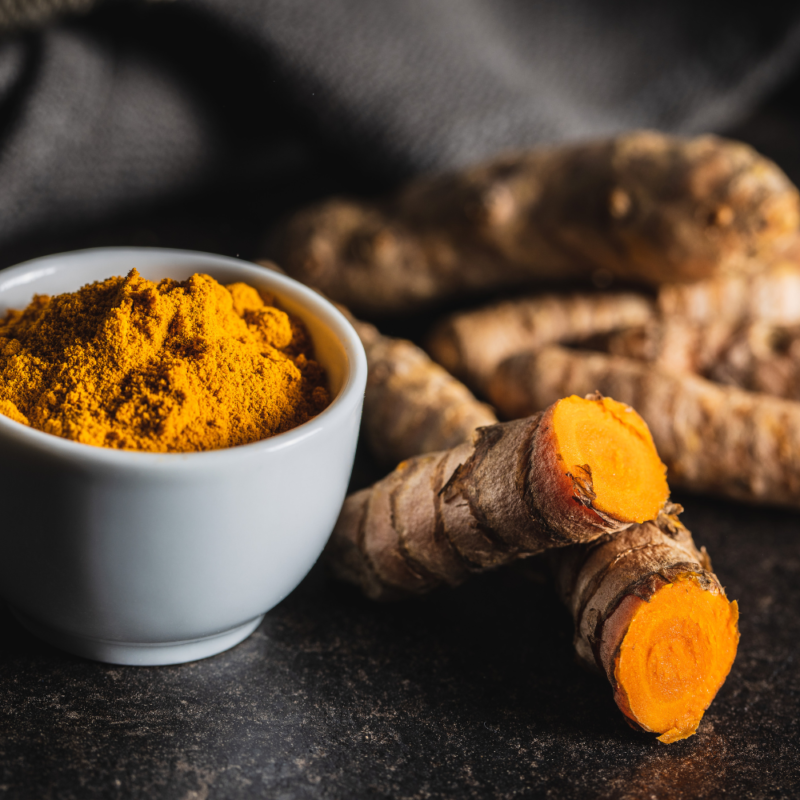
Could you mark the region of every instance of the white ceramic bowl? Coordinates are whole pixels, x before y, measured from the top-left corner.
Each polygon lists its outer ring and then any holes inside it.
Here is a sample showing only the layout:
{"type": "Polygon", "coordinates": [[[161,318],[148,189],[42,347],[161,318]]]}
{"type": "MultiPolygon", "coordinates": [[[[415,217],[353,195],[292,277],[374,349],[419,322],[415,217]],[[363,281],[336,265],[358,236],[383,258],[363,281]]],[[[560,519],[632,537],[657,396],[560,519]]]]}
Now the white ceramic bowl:
{"type": "Polygon", "coordinates": [[[305,320],[319,360],[326,369],[334,402],[317,417],[290,431],[262,441],[230,449],[188,454],[155,454],[114,450],[84,445],[35,430],[0,415],[0,592],[23,625],[48,642],[79,655],[112,663],[149,665],[179,663],[213,655],[237,644],[257,627],[264,614],[300,583],[321,552],[341,509],[353,463],[367,372],[365,353],[353,328],[331,304],[303,285],[266,269],[231,258],[178,250],[105,248],[45,257],[0,272],[0,311],[27,306],[34,293],[56,294],[75,290],[87,283],[126,273],[134,266],[147,279],[185,279],[196,272],[209,274],[223,283],[243,281],[276,294],[286,310],[305,320]]]}

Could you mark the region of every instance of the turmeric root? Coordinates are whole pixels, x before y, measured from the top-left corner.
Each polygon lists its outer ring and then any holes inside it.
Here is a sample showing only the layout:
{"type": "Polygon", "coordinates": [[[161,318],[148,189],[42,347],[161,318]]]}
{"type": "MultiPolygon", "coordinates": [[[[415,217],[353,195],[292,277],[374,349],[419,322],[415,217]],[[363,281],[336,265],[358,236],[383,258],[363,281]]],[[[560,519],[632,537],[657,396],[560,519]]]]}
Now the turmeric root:
{"type": "Polygon", "coordinates": [[[678,318],[670,317],[645,326],[632,328],[612,334],[606,342],[610,354],[650,361],[660,368],[677,372],[693,372],[716,382],[748,390],[800,401],[800,326],[787,327],[756,323],[741,325],[722,320],[705,323],[691,323],[678,318]]]}
{"type": "Polygon", "coordinates": [[[616,356],[549,346],[536,353],[519,354],[505,361],[496,371],[489,390],[490,399],[505,417],[512,419],[530,414],[569,392],[580,394],[597,390],[635,406],[647,422],[659,452],[668,468],[671,484],[749,501],[800,507],[800,403],[722,386],[697,376],[667,372],[649,364],[616,356]]]}
{"type": "MultiPolygon", "coordinates": [[[[613,687],[615,700],[633,727],[660,734],[658,740],[669,743],[691,736],[731,669],[736,653],[739,637],[737,625],[738,609],[736,602],[729,602],[711,567],[707,554],[696,549],[691,536],[673,513],[662,513],[656,521],[633,526],[614,536],[606,535],[591,543],[553,552],[553,565],[558,588],[575,621],[576,652],[585,663],[602,671],[613,687]]],[[[680,511],[680,507],[667,507],[666,512],[680,511]]]]}
{"type": "MultiPolygon", "coordinates": [[[[551,550],[550,560],[561,593],[575,620],[577,653],[588,664],[600,669],[611,682],[616,702],[634,727],[659,734],[666,744],[690,736],[730,670],[738,641],[736,604],[728,603],[705,554],[697,550],[689,533],[672,514],[677,508],[669,505],[654,523],[636,524],[613,536],[605,534],[593,542],[551,550]]],[[[391,599],[426,591],[440,584],[457,584],[471,573],[562,542],[542,536],[541,524],[529,522],[530,532],[520,532],[518,518],[511,535],[485,537],[477,524],[488,517],[479,504],[485,502],[493,524],[501,515],[488,506],[510,486],[486,498],[482,480],[474,480],[469,491],[462,483],[460,499],[446,493],[458,480],[491,475],[497,464],[513,463],[500,451],[494,453],[494,463],[473,464],[482,438],[503,425],[481,431],[472,458],[466,453],[437,453],[402,465],[388,478],[348,499],[327,551],[339,576],[358,585],[374,599],[391,599]],[[455,501],[466,514],[458,515],[448,506],[455,501]],[[467,475],[459,475],[463,458],[467,475]],[[459,465],[447,480],[452,465],[459,465]]],[[[516,455],[517,475],[529,467],[516,455]]]]}
{"type": "Polygon", "coordinates": [[[730,337],[721,356],[709,364],[703,373],[711,380],[754,392],[759,392],[794,400],[800,400],[800,326],[784,327],[754,324],[739,329],[730,337]]]}
{"type": "Polygon", "coordinates": [[[510,155],[456,173],[418,179],[382,204],[334,199],[299,212],[274,233],[271,253],[293,277],[312,285],[361,314],[415,310],[450,296],[557,279],[587,278],[597,271],[650,284],[699,280],[713,275],[752,269],[752,259],[771,248],[799,225],[799,194],[781,170],[746,145],[709,136],[684,139],[642,130],[607,140],[542,148],[510,155]]]}
{"type": "Polygon", "coordinates": [[[496,423],[497,419],[490,408],[477,400],[463,384],[430,359],[424,351],[409,341],[383,336],[373,325],[359,321],[343,309],[353,324],[365,348],[369,369],[363,416],[363,430],[371,450],[383,462],[392,466],[405,459],[418,454],[448,449],[470,439],[475,428],[496,423]]]}
{"type": "Polygon", "coordinates": [[[610,354],[646,361],[668,371],[694,373],[707,376],[721,360],[725,361],[727,352],[733,343],[739,339],[742,327],[738,322],[727,319],[712,320],[707,322],[694,322],[674,315],[651,320],[648,324],[620,330],[593,342],[602,350],[607,350],[610,354]]]}
{"type": "Polygon", "coordinates": [[[329,559],[339,576],[360,586],[371,598],[384,599],[425,592],[441,584],[457,585],[471,572],[486,570],[553,547],[588,541],[656,516],[669,497],[664,470],[645,424],[635,412],[610,398],[569,398],[559,400],[541,413],[523,420],[478,429],[474,441],[447,451],[425,455],[403,462],[387,478],[347,499],[328,546],[329,559]]]}
{"type": "MultiPolygon", "coordinates": [[[[704,552],[696,550],[690,534],[674,517],[661,514],[657,522],[634,525],[615,537],[605,534],[593,543],[553,549],[548,556],[563,598],[575,618],[577,654],[587,663],[600,669],[612,684],[616,701],[632,725],[660,734],[661,741],[670,742],[691,735],[729,670],[736,650],[736,603],[729,606],[704,552]],[[661,626],[648,624],[648,604],[655,596],[661,626]],[[630,654],[636,652],[656,653],[646,664],[631,663],[630,654]],[[663,702],[664,695],[674,692],[679,689],[669,705],[663,702]],[[661,643],[651,644],[653,626],[661,643]],[[680,589],[670,594],[664,586],[680,589]]],[[[482,552],[478,530],[472,533],[479,545],[478,557],[464,558],[452,543],[439,508],[444,504],[436,491],[449,467],[435,468],[439,453],[417,466],[402,465],[391,477],[349,499],[327,552],[340,576],[361,586],[372,598],[389,599],[424,591],[442,583],[456,584],[477,568],[482,552]]],[[[446,384],[431,382],[428,387],[432,424],[437,413],[447,421],[445,397],[435,394],[446,384]]],[[[398,383],[393,400],[398,402],[403,393],[398,383]]],[[[382,428],[376,427],[372,435],[379,441],[382,428]]],[[[375,388],[368,383],[366,402],[375,388]]],[[[358,329],[363,340],[368,326],[358,329]]],[[[505,558],[515,557],[512,549],[505,558]]]]}
{"type": "MultiPolygon", "coordinates": [[[[674,284],[662,286],[658,294],[658,308],[664,317],[672,316],[694,322],[709,322],[717,320],[728,320],[732,322],[761,322],[786,325],[800,322],[800,253],[796,253],[792,259],[782,259],[762,270],[743,275],[722,275],[692,284],[674,284]]],[[[796,251],[800,250],[800,245],[795,242],[792,247],[796,251]]]]}
{"type": "Polygon", "coordinates": [[[543,295],[496,303],[477,310],[453,314],[437,326],[428,339],[427,348],[436,361],[475,390],[485,392],[490,378],[497,366],[506,358],[518,352],[538,349],[546,344],[588,337],[622,328],[643,326],[656,317],[654,301],[642,295],[629,292],[602,294],[543,295]]]}

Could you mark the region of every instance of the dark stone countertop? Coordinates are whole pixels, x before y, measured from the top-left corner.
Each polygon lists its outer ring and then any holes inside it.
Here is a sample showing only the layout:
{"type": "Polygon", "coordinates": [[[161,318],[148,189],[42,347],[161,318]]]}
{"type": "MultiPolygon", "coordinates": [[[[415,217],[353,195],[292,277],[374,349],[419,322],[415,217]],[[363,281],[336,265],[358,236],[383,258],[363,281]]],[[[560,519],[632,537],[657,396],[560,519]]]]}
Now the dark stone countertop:
{"type": "Polygon", "coordinates": [[[103,665],[64,654],[32,638],[4,608],[0,613],[0,798],[28,798],[390,798],[553,797],[566,798],[790,798],[800,796],[800,515],[693,497],[677,497],[687,506],[685,521],[711,553],[718,576],[741,607],[741,647],[732,672],[693,738],[667,746],[628,728],[614,704],[608,684],[578,667],[573,656],[571,620],[546,583],[536,582],[513,569],[477,577],[457,590],[444,590],[422,600],[392,605],[373,604],[331,579],[320,564],[247,641],[222,655],[182,666],[143,668],[103,665]]]}

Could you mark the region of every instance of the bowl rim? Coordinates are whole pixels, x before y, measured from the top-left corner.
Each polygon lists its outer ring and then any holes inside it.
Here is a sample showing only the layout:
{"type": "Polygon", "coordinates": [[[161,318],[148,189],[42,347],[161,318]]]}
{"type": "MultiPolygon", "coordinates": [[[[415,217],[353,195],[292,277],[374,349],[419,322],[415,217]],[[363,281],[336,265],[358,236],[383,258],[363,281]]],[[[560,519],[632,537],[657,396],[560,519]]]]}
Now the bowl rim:
{"type": "Polygon", "coordinates": [[[38,430],[0,414],[0,437],[15,440],[18,444],[63,457],[106,466],[154,468],[223,467],[226,461],[258,457],[290,447],[321,433],[323,426],[342,423],[354,405],[362,402],[366,384],[367,366],[365,351],[356,331],[348,320],[327,298],[296,280],[278,272],[242,259],[200,251],[166,248],[124,246],[89,248],[43,256],[0,270],[0,298],[6,289],[29,283],[33,284],[42,278],[62,272],[81,260],[124,255],[140,256],[144,260],[170,258],[198,260],[198,272],[203,272],[203,261],[213,270],[214,264],[235,269],[243,274],[241,280],[246,281],[248,273],[255,279],[273,284],[277,293],[286,295],[316,317],[331,330],[343,347],[347,358],[346,373],[342,387],[329,406],[316,416],[296,427],[271,437],[247,444],[213,450],[180,453],[122,450],[78,442],[38,430]]]}

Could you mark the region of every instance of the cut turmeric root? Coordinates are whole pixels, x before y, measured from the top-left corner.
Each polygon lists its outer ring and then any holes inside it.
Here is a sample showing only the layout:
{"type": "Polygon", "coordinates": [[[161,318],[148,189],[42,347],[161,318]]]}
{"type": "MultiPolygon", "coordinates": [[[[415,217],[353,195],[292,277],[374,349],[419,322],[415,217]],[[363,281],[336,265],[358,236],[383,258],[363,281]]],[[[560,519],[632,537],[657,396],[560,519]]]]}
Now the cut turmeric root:
{"type": "MultiPolygon", "coordinates": [[[[512,529],[501,528],[506,539],[483,527],[488,519],[481,506],[507,494],[503,509],[519,509],[528,462],[519,455],[535,453],[523,434],[512,447],[512,431],[498,425],[481,430],[473,451],[468,444],[451,453],[437,453],[407,461],[383,481],[348,498],[326,554],[339,576],[360,586],[371,598],[387,600],[424,592],[442,584],[457,585],[470,574],[553,546],[549,558],[563,598],[575,619],[577,652],[584,661],[603,672],[611,683],[617,703],[631,724],[670,742],[691,735],[726,676],[736,652],[736,603],[729,605],[704,553],[697,550],[690,534],[673,515],[659,514],[656,523],[634,524],[616,535],[604,534],[590,543],[558,548],[565,538],[545,531],[535,517],[512,516],[512,529]],[[662,645],[645,664],[634,662],[629,655],[647,652],[653,606],[660,620],[659,643],[676,631],[674,645],[662,645]],[[496,438],[507,438],[481,477],[474,452],[496,438]],[[668,595],[664,586],[695,582],[691,594],[700,609],[698,631],[692,628],[699,616],[680,592],[668,595]],[[492,486],[492,470],[496,481],[508,471],[512,477],[502,486],[492,486]],[[699,635],[707,645],[698,648],[690,643],[699,635]],[[718,612],[707,619],[702,610],[709,606],[718,612]],[[665,712],[664,693],[671,698],[665,712]],[[665,683],[661,676],[678,676],[665,683]]],[[[595,503],[603,513],[644,519],[666,498],[661,468],[650,462],[650,433],[636,415],[608,398],[599,406],[572,398],[561,400],[553,414],[559,435],[557,454],[564,464],[589,466],[595,503]],[[615,456],[601,453],[608,445],[588,442],[583,436],[603,436],[603,425],[614,433],[618,425],[635,441],[627,492],[607,491],[608,482],[614,483],[615,456]],[[630,493],[640,469],[650,473],[651,506],[642,508],[630,493]],[[636,467],[637,451],[645,462],[636,467]]],[[[432,426],[438,413],[446,421],[449,390],[433,379],[425,391],[432,426]]],[[[591,498],[580,479],[586,472],[574,469],[574,498],[591,498]]],[[[405,384],[397,383],[379,389],[393,392],[393,400],[401,403],[405,384]]],[[[558,490],[549,501],[539,496],[535,505],[559,505],[558,490]]],[[[371,433],[379,444],[387,429],[377,425],[371,433]]],[[[597,536],[598,529],[590,525],[589,536],[597,536]]],[[[376,386],[368,383],[367,401],[376,386]]],[[[492,519],[495,527],[503,515],[495,514],[492,519]]],[[[383,356],[391,361],[392,347],[383,356]]]]}
{"type": "Polygon", "coordinates": [[[457,585],[472,572],[483,571],[550,548],[591,540],[656,516],[669,498],[665,472],[645,424],[633,410],[613,400],[597,396],[591,399],[572,397],[558,401],[542,413],[523,420],[478,429],[474,441],[448,451],[425,455],[403,462],[387,478],[347,499],[328,547],[329,560],[340,577],[358,585],[372,598],[385,599],[424,592],[442,584],[457,585]]]}
{"type": "Polygon", "coordinates": [[[556,402],[553,409],[553,428],[557,444],[559,461],[574,473],[586,475],[594,495],[592,502],[595,509],[621,521],[640,522],[653,518],[667,499],[669,492],[664,468],[657,456],[651,435],[644,421],[632,408],[614,400],[597,395],[595,399],[581,398],[574,395],[556,402]]]}
{"type": "Polygon", "coordinates": [[[720,593],[706,590],[693,573],[683,573],[674,582],[665,584],[635,610],[615,661],[614,673],[617,686],[616,701],[625,713],[645,730],[661,733],[659,740],[668,744],[694,734],[704,713],[730,671],[738,645],[738,608],[720,593]]]}
{"type": "Polygon", "coordinates": [[[553,564],[561,593],[576,618],[576,650],[583,660],[605,674],[613,687],[615,700],[633,727],[658,734],[661,742],[670,743],[691,736],[731,669],[739,641],[737,604],[727,600],[704,551],[697,551],[690,534],[673,513],[662,513],[656,521],[635,526],[613,537],[605,536],[590,544],[553,553],[553,564]]]}
{"type": "Polygon", "coordinates": [[[648,423],[659,452],[667,466],[672,484],[748,501],[800,507],[800,463],[796,455],[800,450],[800,403],[720,385],[694,375],[669,372],[640,361],[599,353],[549,346],[536,353],[522,353],[503,362],[494,375],[489,394],[493,403],[506,418],[512,419],[533,413],[568,392],[580,393],[599,390],[634,405],[648,423]]]}

